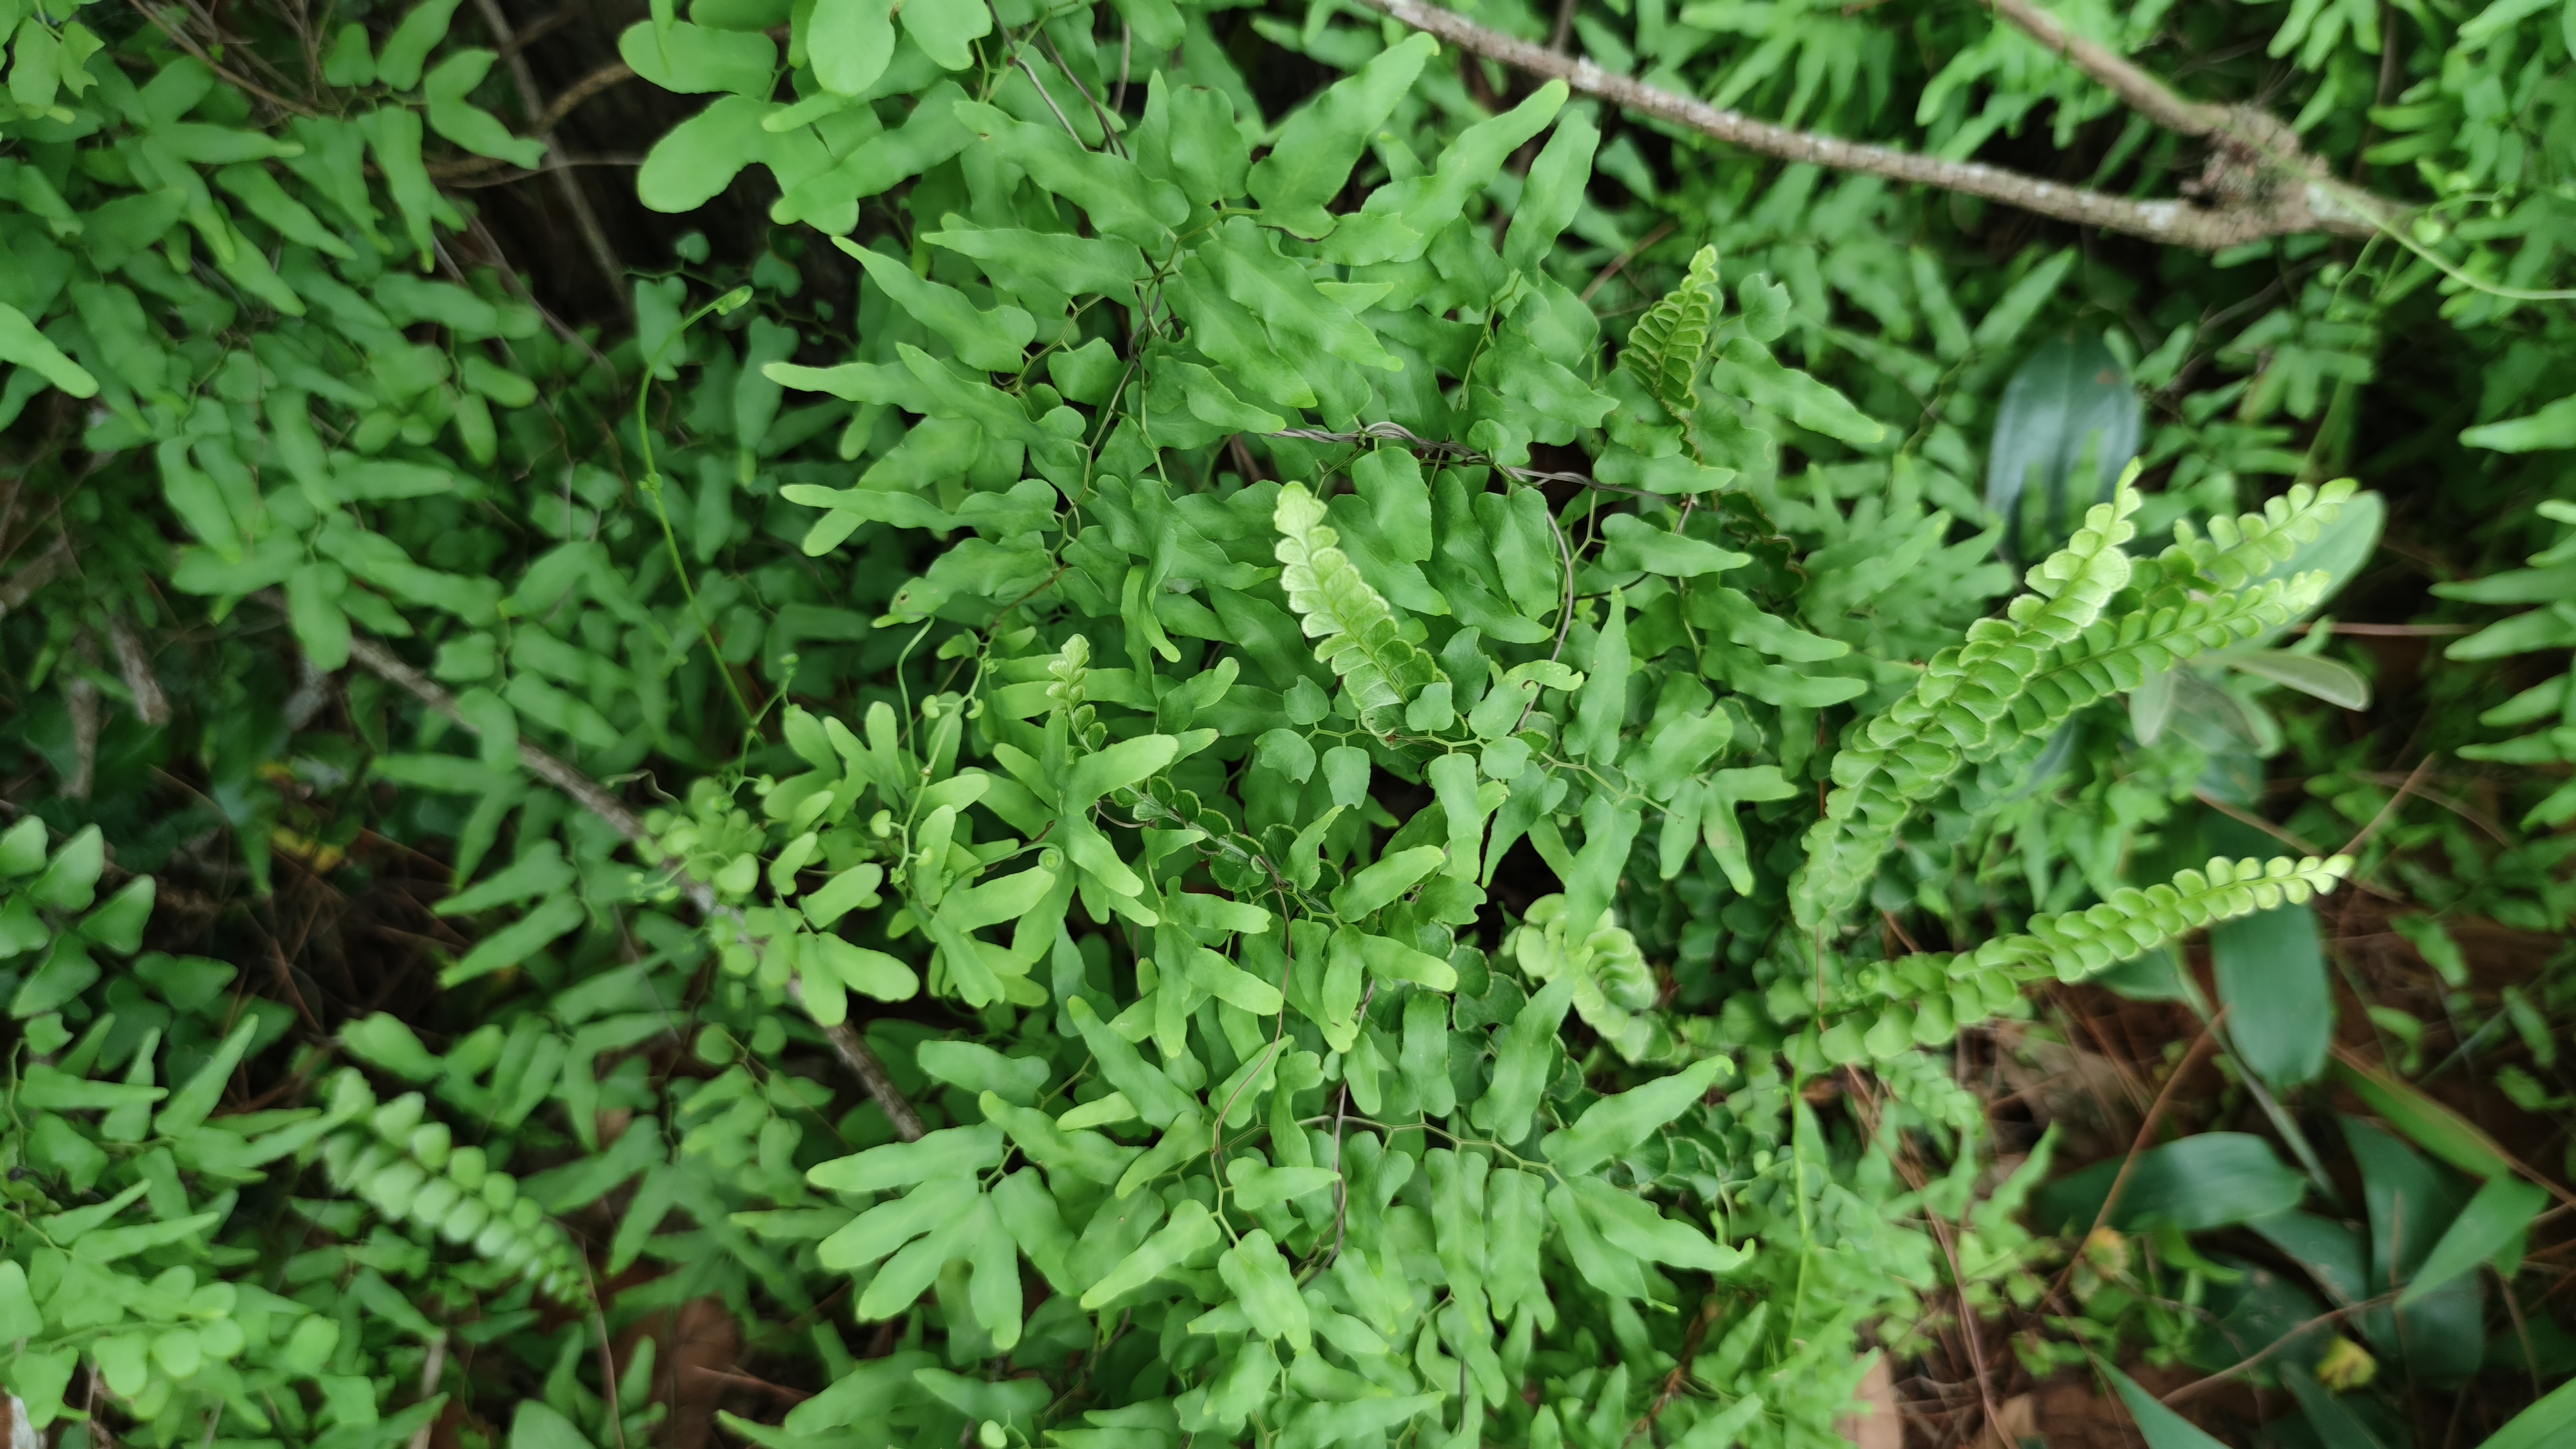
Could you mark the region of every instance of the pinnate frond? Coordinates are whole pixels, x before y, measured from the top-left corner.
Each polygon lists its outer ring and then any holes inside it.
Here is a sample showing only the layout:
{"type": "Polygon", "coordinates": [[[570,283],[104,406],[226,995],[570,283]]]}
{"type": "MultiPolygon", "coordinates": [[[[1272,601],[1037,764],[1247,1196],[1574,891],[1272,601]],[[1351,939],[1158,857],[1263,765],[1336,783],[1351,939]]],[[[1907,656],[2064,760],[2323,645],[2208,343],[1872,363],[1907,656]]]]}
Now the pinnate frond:
{"type": "Polygon", "coordinates": [[[2009,1007],[2026,985],[2045,980],[2078,982],[2190,931],[2330,892],[2353,868],[2350,856],[2211,860],[2202,869],[2181,871],[2171,882],[2120,890],[2089,908],[2032,918],[2027,932],[1994,938],[1968,953],[1921,953],[1858,971],[1825,1006],[1817,1046],[1826,1060],[1840,1062],[1893,1058],[1917,1045],[1948,1041],[1960,1029],[2009,1007]]]}
{"type": "Polygon", "coordinates": [[[1792,890],[1798,921],[1808,927],[1834,916],[1858,896],[1912,806],[1936,792],[1960,766],[1968,743],[1983,743],[2054,650],[2081,637],[2130,578],[2131,562],[2119,547],[2135,535],[2131,517],[2141,500],[2125,481],[2112,500],[2089,509],[2084,525],[2064,547],[2027,571],[2030,593],[2015,599],[2003,618],[1981,620],[1969,630],[1966,643],[1935,656],[1917,687],[1883,714],[1853,729],[1832,765],[1835,788],[1807,840],[1808,860],[1792,890]]]}
{"type": "Polygon", "coordinates": [[[1686,420],[1697,407],[1695,377],[1706,354],[1723,302],[1715,247],[1709,245],[1694,255],[1683,283],[1655,303],[1634,324],[1619,361],[1635,374],[1677,420],[1686,420]]]}
{"type": "Polygon", "coordinates": [[[1274,553],[1284,567],[1280,584],[1307,637],[1317,640],[1315,654],[1340,676],[1365,715],[1398,709],[1424,689],[1447,678],[1435,660],[1404,637],[1394,608],[1368,583],[1338,546],[1338,533],[1324,523],[1326,508],[1302,483],[1284,487],[1274,511],[1274,524],[1281,536],[1274,553]]]}
{"type": "Polygon", "coordinates": [[[2176,541],[2157,560],[2167,579],[2180,583],[2186,566],[2203,588],[2236,590],[2291,559],[2299,547],[2315,540],[2323,528],[2338,516],[2359,485],[2347,477],[2315,487],[2301,484],[2270,500],[2258,511],[2210,521],[2206,538],[2199,535],[2186,520],[2176,523],[2176,541]]]}

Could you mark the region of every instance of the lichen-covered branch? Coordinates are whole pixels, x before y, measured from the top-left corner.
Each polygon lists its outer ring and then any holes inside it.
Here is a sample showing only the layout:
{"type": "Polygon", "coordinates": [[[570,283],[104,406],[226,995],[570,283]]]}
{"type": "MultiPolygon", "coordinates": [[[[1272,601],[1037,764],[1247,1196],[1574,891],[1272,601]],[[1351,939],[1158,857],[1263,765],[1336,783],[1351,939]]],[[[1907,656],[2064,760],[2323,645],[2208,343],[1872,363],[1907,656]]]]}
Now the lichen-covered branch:
{"type": "Polygon", "coordinates": [[[1998,11],[2107,85],[2148,118],[2187,134],[2222,137],[2230,149],[2226,165],[2250,172],[2243,185],[2224,189],[2248,198],[2213,207],[2186,200],[2141,200],[2065,185],[1982,163],[1950,160],[1793,129],[1713,106],[1482,26],[1423,0],[1367,0],[1375,9],[1451,44],[1649,117],[1786,161],[1857,172],[1993,200],[2046,216],[2209,252],[2272,237],[2316,232],[2371,236],[2398,207],[2313,171],[2299,156],[2286,128],[2259,115],[2190,103],[2098,45],[2074,39],[2020,0],[2000,0],[1998,11]]]}

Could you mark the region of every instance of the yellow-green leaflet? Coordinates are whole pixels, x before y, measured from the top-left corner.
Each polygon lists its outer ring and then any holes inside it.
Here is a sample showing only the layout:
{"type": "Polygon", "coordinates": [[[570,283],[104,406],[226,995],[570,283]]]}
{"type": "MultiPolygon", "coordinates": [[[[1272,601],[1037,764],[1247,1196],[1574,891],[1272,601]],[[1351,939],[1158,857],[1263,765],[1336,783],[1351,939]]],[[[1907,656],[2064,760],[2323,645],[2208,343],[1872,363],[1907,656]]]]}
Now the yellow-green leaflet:
{"type": "Polygon", "coordinates": [[[2575,349],[2568,7],[2371,5],[2092,8],[1577,3],[1520,11],[1154,0],[644,0],[603,28],[487,0],[100,11],[0,2],[0,972],[7,982],[0,1358],[38,1438],[380,1449],[461,1423],[512,1449],[605,1449],[687,1437],[946,1445],[1773,1449],[1836,1442],[1877,1366],[1981,1404],[1933,1347],[1969,1311],[2035,1383],[2173,1362],[2270,1387],[2271,1435],[2338,1448],[2469,1405],[2533,1443],[2554,1425],[2557,1159],[2508,1118],[2563,1116],[2576,963],[2514,945],[2568,932],[2576,704],[2575,349]],[[2014,1123],[2111,994],[2138,1060],[2180,1061],[2208,1015],[2219,1067],[2175,1074],[2158,1144],[2068,1171],[2014,1123]]]}

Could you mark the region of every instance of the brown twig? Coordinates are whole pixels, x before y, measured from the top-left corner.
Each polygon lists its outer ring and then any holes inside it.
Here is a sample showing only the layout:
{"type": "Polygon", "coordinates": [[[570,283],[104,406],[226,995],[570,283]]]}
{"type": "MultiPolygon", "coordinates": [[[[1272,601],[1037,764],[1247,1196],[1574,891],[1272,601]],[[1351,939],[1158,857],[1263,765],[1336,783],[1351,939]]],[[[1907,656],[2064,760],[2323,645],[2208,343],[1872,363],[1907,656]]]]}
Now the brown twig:
{"type": "Polygon", "coordinates": [[[1124,99],[1128,89],[1133,52],[1133,27],[1122,19],[1120,67],[1110,102],[1110,109],[1123,112],[1124,99]]]}
{"type": "Polygon", "coordinates": [[[1053,40],[1043,28],[1037,32],[1041,44],[1055,66],[1102,121],[1105,142],[1111,150],[1121,155],[1127,153],[1120,133],[1121,119],[1092,95],[1070,68],[1053,40]]]}
{"type": "MultiPolygon", "coordinates": [[[[477,0],[478,8],[496,44],[503,48],[515,88],[525,112],[536,119],[535,137],[558,161],[564,157],[553,131],[563,115],[589,95],[634,73],[621,62],[585,77],[551,107],[541,104],[541,96],[524,53],[513,44],[516,37],[498,0],[477,0]]],[[[547,169],[620,313],[632,322],[632,301],[625,283],[625,270],[572,170],[555,166],[547,169]]]]}
{"type": "MultiPolygon", "coordinates": [[[[2195,798],[2202,804],[2293,847],[2305,855],[2323,857],[2325,853],[2293,832],[2254,813],[2220,799],[2204,791],[2195,791],[2195,798]]],[[[2350,879],[2353,885],[2387,900],[2396,901],[2405,899],[2395,893],[2374,885],[2356,875],[2350,879]]]]}
{"type": "Polygon", "coordinates": [[[550,133],[576,108],[603,91],[634,76],[632,68],[621,61],[608,64],[585,76],[563,92],[538,117],[536,125],[539,133],[550,133]]]}
{"type": "MultiPolygon", "coordinates": [[[[1967,1285],[1950,1226],[1929,1204],[1929,1185],[1909,1149],[1896,1157],[1897,1168],[1923,1205],[1923,1210],[1950,1269],[1960,1312],[1960,1328],[1978,1389],[1979,1405],[1987,1425],[2000,1425],[2000,1414],[1993,1392],[1982,1342],[1982,1329],[1966,1291],[1967,1285]]],[[[1845,1075],[1856,1099],[1862,1104],[1872,1138],[1877,1136],[1878,1103],[1856,1068],[1845,1068],[1845,1075]]]]}
{"type": "Polygon", "coordinates": [[[566,25],[576,18],[579,7],[578,3],[567,3],[529,25],[518,30],[510,40],[498,47],[501,57],[507,58],[566,25]]]}
{"type": "Polygon", "coordinates": [[[128,622],[122,616],[110,619],[108,626],[110,646],[117,659],[120,676],[128,691],[138,718],[146,724],[156,726],[168,724],[172,711],[152,667],[151,657],[128,622]]]}
{"type": "Polygon", "coordinates": [[[72,564],[72,552],[68,536],[58,535],[52,545],[0,584],[0,618],[24,604],[27,599],[61,575],[72,564]]]}
{"type": "Polygon", "coordinates": [[[720,1379],[754,1388],[791,1404],[801,1403],[813,1397],[813,1393],[774,1383],[744,1374],[692,1364],[689,1371],[702,1376],[720,1379]]]}
{"type": "MultiPolygon", "coordinates": [[[[2223,1005],[2208,1021],[2181,1063],[2170,1074],[2151,1105],[2086,1236],[2087,1242],[2108,1223],[2137,1161],[2147,1149],[2178,1084],[2198,1066],[2217,1045],[2217,1027],[2229,1009],[2223,1005]]],[[[2059,1294],[2082,1257],[2083,1248],[2081,1245],[2048,1291],[2051,1298],[2059,1294]]]]}
{"type": "MultiPolygon", "coordinates": [[[[100,691],[96,683],[81,668],[63,670],[61,693],[70,725],[75,765],[63,783],[62,794],[72,800],[87,800],[94,781],[97,743],[100,726],[100,691]]],[[[94,650],[86,630],[75,640],[74,661],[95,669],[94,650]]]]}
{"type": "MultiPolygon", "coordinates": [[[[534,295],[480,218],[469,214],[469,230],[482,244],[507,289],[538,314],[562,341],[582,352],[605,375],[613,390],[618,380],[617,370],[588,337],[573,328],[534,295]]],[[[617,443],[612,432],[608,439],[613,453],[617,443]]]]}
{"type": "Polygon", "coordinates": [[[2297,1325],[2257,1351],[2229,1367],[2182,1385],[2162,1397],[2161,1402],[2171,1407],[2252,1370],[2275,1352],[2298,1341],[2308,1330],[2393,1301],[2398,1289],[2377,1297],[2331,1309],[2297,1325]]]}
{"type": "Polygon", "coordinates": [[[312,117],[319,114],[311,107],[291,100],[251,81],[217,63],[204,49],[142,0],[128,0],[134,8],[182,49],[223,80],[272,104],[301,116],[312,117]]]}
{"type": "Polygon", "coordinates": [[[1548,49],[1559,54],[1567,53],[1580,0],[1561,0],[1552,31],[1548,49]]]}
{"type": "Polygon", "coordinates": [[[590,1285],[591,1317],[596,1333],[602,1377],[602,1393],[611,1425],[614,1429],[617,1449],[628,1449],[619,1379],[610,1337],[595,1281],[590,1285]]]}
{"type": "Polygon", "coordinates": [[[1720,1315],[1721,1301],[1717,1293],[1713,1291],[1705,1297],[1686,1334],[1681,1355],[1674,1368],[1668,1373],[1655,1401],[1644,1416],[1634,1425],[1622,1443],[1633,1443],[1640,1434],[1650,1431],[1670,1402],[1679,1393],[1709,1329],[1720,1315]]]}
{"type": "Polygon", "coordinates": [[[2410,795],[2416,792],[2419,782],[2437,756],[2429,751],[2411,771],[2400,788],[2361,830],[2355,834],[2337,854],[2350,856],[2377,832],[2401,803],[2410,795]]]}
{"type": "MultiPolygon", "coordinates": [[[[2373,236],[2400,207],[2311,171],[2296,154],[2294,137],[2259,113],[2217,112],[2182,101],[2150,79],[2151,91],[2130,84],[2144,75],[2119,61],[2122,96],[2160,120],[2202,128],[2189,134],[2222,135],[2235,146],[2228,164],[2256,172],[2242,189],[2249,198],[2213,208],[2182,200],[2143,201],[2060,184],[1982,163],[1949,160],[1795,130],[1650,85],[1486,27],[1424,0],[1365,0],[1371,7],[1473,54],[1502,62],[1531,75],[1562,80],[1575,90],[1649,117],[1789,162],[1857,172],[1993,200],[2053,218],[2210,252],[2276,236],[2321,232],[2373,236]]],[[[2080,68],[2097,59],[2083,43],[2069,41],[2062,52],[2080,68]]]]}
{"type": "Polygon", "coordinates": [[[538,176],[589,166],[640,167],[646,157],[632,154],[608,155],[568,155],[556,150],[534,168],[518,168],[499,158],[480,156],[460,157],[424,163],[432,179],[452,187],[484,187],[511,184],[538,176]]]}
{"type": "MultiPolygon", "coordinates": [[[[432,1335],[429,1341],[420,1382],[420,1399],[426,1401],[436,1393],[446,1365],[448,1337],[443,1331],[432,1335]]],[[[409,1440],[408,1449],[428,1449],[436,1424],[435,1417],[422,1425],[409,1440]]]]}
{"type": "MultiPolygon", "coordinates": [[[[704,916],[730,918],[740,925],[741,911],[723,904],[708,885],[687,874],[678,860],[667,857],[632,809],[573,765],[524,739],[518,744],[521,762],[528,771],[610,825],[656,868],[670,872],[678,886],[704,916]]],[[[918,1140],[925,1130],[919,1116],[860,1033],[846,1022],[821,1028],[832,1048],[882,1109],[902,1141],[918,1140]]],[[[351,661],[408,693],[431,709],[479,735],[476,725],[461,714],[452,695],[379,643],[363,636],[352,636],[351,661]]],[[[283,612],[286,602],[272,590],[255,597],[283,612]]]]}
{"type": "MultiPolygon", "coordinates": [[[[2493,816],[2445,792],[2419,786],[2412,791],[2417,797],[2459,816],[2501,846],[2510,847],[2513,843],[2507,830],[2493,816]]],[[[2359,772],[2354,777],[2370,783],[2389,785],[2402,784],[2403,778],[2388,772],[2359,772]]]]}
{"type": "Polygon", "coordinates": [[[1025,54],[1025,41],[1015,43],[1011,58],[1027,75],[1042,101],[1074,140],[1076,145],[1088,149],[1074,124],[1049,91],[1025,54]]]}
{"type": "Polygon", "coordinates": [[[1668,217],[1642,239],[1627,249],[1597,273],[1580,295],[1580,300],[1587,303],[1634,259],[1677,228],[1678,222],[1668,217]]]}
{"type": "Polygon", "coordinates": [[[294,979],[294,971],[282,947],[273,934],[262,930],[261,934],[272,958],[280,984],[285,988],[290,1003],[304,1022],[306,1029],[316,1037],[329,1035],[305,999],[294,979]]]}
{"type": "Polygon", "coordinates": [[[2161,81],[2098,42],[2072,35],[2053,17],[2028,0],[1986,0],[1997,15],[2113,92],[2123,103],[2165,129],[2190,137],[2226,134],[2240,122],[2225,108],[2189,101],[2161,81]]]}
{"type": "Polygon", "coordinates": [[[1881,909],[1880,913],[1886,927],[1906,948],[1909,953],[1920,954],[1923,949],[1906,929],[1896,915],[1891,911],[1881,909]]]}
{"type": "Polygon", "coordinates": [[[1238,466],[1246,482],[1257,482],[1266,481],[1267,475],[1262,471],[1241,434],[1237,433],[1230,438],[1228,444],[1229,454],[1238,466]]]}

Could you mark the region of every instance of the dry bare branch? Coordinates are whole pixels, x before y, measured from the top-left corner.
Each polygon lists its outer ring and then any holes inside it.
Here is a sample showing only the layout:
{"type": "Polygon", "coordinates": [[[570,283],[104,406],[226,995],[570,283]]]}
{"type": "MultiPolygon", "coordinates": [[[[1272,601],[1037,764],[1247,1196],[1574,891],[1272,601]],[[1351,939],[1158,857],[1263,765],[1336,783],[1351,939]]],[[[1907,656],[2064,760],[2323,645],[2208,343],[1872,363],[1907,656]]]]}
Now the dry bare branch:
{"type": "MultiPolygon", "coordinates": [[[[478,7],[494,40],[501,48],[525,113],[536,119],[535,137],[558,162],[565,158],[553,134],[556,125],[581,100],[634,73],[622,64],[613,65],[579,82],[551,107],[542,104],[532,71],[498,0],[478,0],[478,7]]],[[[618,308],[632,320],[632,304],[623,263],[616,254],[576,175],[559,165],[548,170],[618,308]]]]}
{"type": "Polygon", "coordinates": [[[2334,180],[2301,154],[2286,127],[2259,112],[2193,104],[2098,45],[2070,37],[2024,0],[1994,0],[1999,13],[2104,83],[2153,121],[2219,143],[2223,184],[2209,188],[2220,204],[2207,206],[2192,200],[2141,200],[2065,185],[1977,162],[1954,161],[1792,129],[1719,108],[1480,25],[1422,0],[1365,0],[1375,9],[1451,44],[1535,76],[1564,80],[1571,88],[1638,114],[1777,158],[1978,196],[2053,218],[2210,252],[2272,237],[2317,232],[2357,236],[2373,235],[2399,207],[2334,180]]]}

